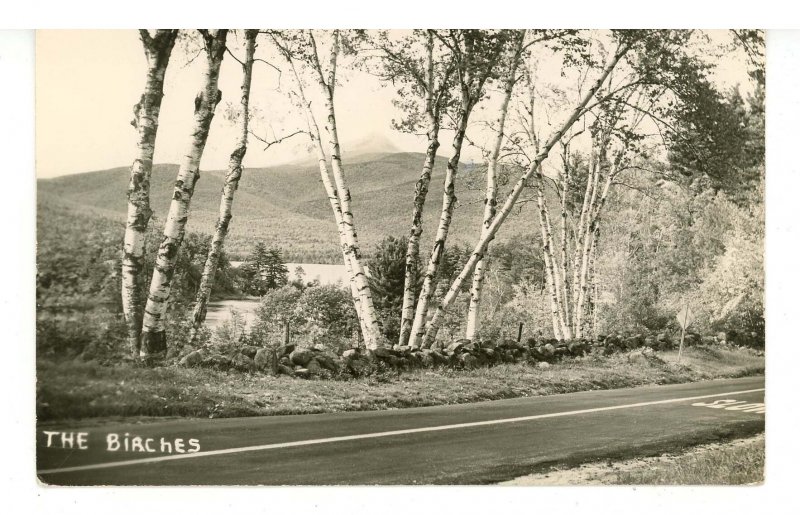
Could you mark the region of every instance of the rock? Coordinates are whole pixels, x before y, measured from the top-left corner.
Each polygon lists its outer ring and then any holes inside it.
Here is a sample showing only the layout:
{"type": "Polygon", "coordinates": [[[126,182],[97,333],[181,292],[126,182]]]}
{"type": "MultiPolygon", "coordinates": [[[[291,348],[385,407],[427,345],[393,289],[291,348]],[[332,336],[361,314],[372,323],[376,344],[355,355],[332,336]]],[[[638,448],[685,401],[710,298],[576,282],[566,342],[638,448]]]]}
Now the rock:
{"type": "Polygon", "coordinates": [[[323,374],[324,368],[320,364],[317,358],[312,358],[308,363],[306,367],[309,375],[314,376],[319,376],[323,374]]]}
{"type": "Polygon", "coordinates": [[[254,358],[256,354],[259,349],[257,347],[245,345],[246,346],[242,346],[239,352],[244,355],[252,359],[254,359],[254,358]]]}
{"type": "Polygon", "coordinates": [[[468,353],[462,353],[458,355],[458,362],[463,368],[468,369],[472,369],[477,367],[478,361],[476,357],[468,353]]]}
{"type": "Polygon", "coordinates": [[[452,343],[446,347],[445,352],[446,354],[453,355],[459,353],[466,343],[470,343],[471,340],[461,339],[452,343]]]}
{"type": "Polygon", "coordinates": [[[278,372],[281,374],[287,375],[291,377],[295,377],[295,373],[294,369],[288,366],[279,363],[278,368],[278,372]]]}
{"type": "Polygon", "coordinates": [[[314,357],[314,353],[308,349],[295,349],[289,356],[291,362],[295,365],[299,365],[302,367],[306,366],[310,360],[314,357]]]}
{"type": "Polygon", "coordinates": [[[410,352],[411,348],[410,346],[406,345],[399,346],[399,344],[395,350],[403,354],[410,352]]]}
{"type": "Polygon", "coordinates": [[[429,352],[424,351],[418,354],[419,365],[424,368],[429,368],[434,367],[435,363],[434,359],[429,352]]]}
{"type": "Polygon", "coordinates": [[[396,352],[391,349],[384,347],[378,347],[370,352],[377,358],[383,360],[387,360],[390,358],[396,358],[396,352]]]}
{"type": "Polygon", "coordinates": [[[482,348],[480,352],[490,361],[494,360],[496,356],[496,352],[494,349],[490,348],[482,348]]]}
{"type": "Polygon", "coordinates": [[[310,350],[316,353],[321,353],[326,351],[326,349],[321,345],[317,344],[310,346],[310,350]]]}
{"type": "Polygon", "coordinates": [[[643,352],[639,351],[635,351],[628,354],[627,358],[628,362],[634,364],[638,364],[647,363],[647,360],[643,352]]]}
{"type": "Polygon", "coordinates": [[[281,356],[279,360],[279,363],[286,366],[291,367],[293,366],[288,356],[281,356]]]}
{"type": "Polygon", "coordinates": [[[656,356],[656,354],[653,348],[649,347],[645,347],[640,351],[642,355],[646,358],[651,358],[656,356]]]}
{"type": "Polygon", "coordinates": [[[367,376],[373,373],[375,369],[374,363],[368,359],[364,358],[354,358],[347,360],[346,365],[348,369],[354,376],[361,377],[367,376]]]}
{"type": "Polygon", "coordinates": [[[718,341],[722,343],[726,343],[728,339],[727,336],[726,332],[722,331],[720,332],[718,332],[716,336],[718,341]]]}
{"type": "Polygon", "coordinates": [[[356,356],[360,353],[358,349],[347,349],[349,350],[345,350],[342,354],[342,358],[348,359],[356,356]]]}
{"type": "Polygon", "coordinates": [[[256,369],[265,372],[275,375],[278,370],[278,358],[276,352],[271,349],[262,348],[257,351],[254,358],[254,362],[256,369]]]}
{"type": "Polygon", "coordinates": [[[331,354],[327,353],[318,355],[314,358],[321,367],[332,372],[338,372],[341,366],[338,358],[331,354]]]}
{"type": "Polygon", "coordinates": [[[220,370],[227,370],[231,365],[231,359],[220,354],[213,354],[203,359],[201,366],[205,368],[212,368],[220,370]]]}
{"type": "Polygon", "coordinates": [[[238,354],[231,360],[231,366],[235,369],[243,372],[247,372],[254,371],[256,367],[253,359],[243,354],[238,354]]]}
{"type": "Polygon", "coordinates": [[[536,363],[536,367],[540,369],[545,369],[550,368],[551,365],[547,362],[543,361],[536,363]]]}
{"type": "Polygon", "coordinates": [[[300,367],[301,368],[295,368],[294,373],[296,377],[304,378],[308,378],[310,375],[310,373],[308,369],[300,367]]]}
{"type": "Polygon", "coordinates": [[[554,345],[550,343],[543,345],[540,352],[546,357],[551,357],[555,355],[555,351],[556,349],[554,345]]]}
{"type": "Polygon", "coordinates": [[[278,356],[287,356],[291,354],[296,348],[296,344],[290,344],[286,345],[281,345],[281,346],[277,348],[277,352],[278,356]]]}
{"type": "Polygon", "coordinates": [[[195,350],[182,358],[180,362],[180,366],[190,367],[194,367],[198,365],[203,362],[204,356],[202,350],[195,350]]]}
{"type": "Polygon", "coordinates": [[[421,355],[430,357],[433,362],[433,365],[439,365],[447,363],[448,360],[446,356],[435,350],[429,349],[424,349],[421,351],[421,355]]]}

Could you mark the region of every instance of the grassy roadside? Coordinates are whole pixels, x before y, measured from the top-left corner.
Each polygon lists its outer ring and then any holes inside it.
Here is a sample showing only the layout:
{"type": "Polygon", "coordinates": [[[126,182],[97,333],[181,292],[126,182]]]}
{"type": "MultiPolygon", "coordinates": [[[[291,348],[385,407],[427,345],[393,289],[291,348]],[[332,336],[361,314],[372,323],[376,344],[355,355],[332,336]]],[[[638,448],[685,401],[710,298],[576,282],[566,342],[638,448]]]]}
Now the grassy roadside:
{"type": "Polygon", "coordinates": [[[55,362],[40,360],[37,364],[37,416],[40,423],[67,421],[71,419],[174,416],[206,418],[374,410],[465,403],[487,400],[638,386],[652,384],[674,384],[715,378],[736,377],[761,374],[764,370],[764,358],[743,350],[711,349],[696,348],[685,351],[682,365],[676,365],[677,352],[659,353],[665,364],[628,363],[625,354],[569,359],[544,370],[523,364],[508,364],[468,371],[456,371],[448,369],[420,370],[395,376],[383,376],[345,381],[325,380],[299,380],[290,378],[174,367],[148,369],[129,366],[106,367],[90,362],[55,362]]]}
{"type": "Polygon", "coordinates": [[[759,483],[764,480],[765,438],[763,434],[728,442],[705,444],[673,454],[611,462],[588,463],[577,467],[534,474],[518,478],[502,484],[525,486],[544,485],[741,485],[759,483]]]}

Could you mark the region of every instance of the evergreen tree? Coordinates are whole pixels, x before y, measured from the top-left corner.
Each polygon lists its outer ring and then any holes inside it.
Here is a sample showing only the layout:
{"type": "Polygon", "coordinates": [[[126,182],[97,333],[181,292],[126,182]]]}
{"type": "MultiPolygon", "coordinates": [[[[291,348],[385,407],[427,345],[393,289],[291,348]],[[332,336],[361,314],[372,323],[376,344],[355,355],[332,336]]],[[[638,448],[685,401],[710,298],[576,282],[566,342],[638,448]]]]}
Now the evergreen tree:
{"type": "Polygon", "coordinates": [[[254,295],[263,296],[270,290],[280,288],[288,283],[288,270],[284,262],[279,249],[275,248],[267,248],[265,243],[258,241],[251,254],[242,266],[241,273],[244,283],[242,289],[247,293],[254,295]]]}

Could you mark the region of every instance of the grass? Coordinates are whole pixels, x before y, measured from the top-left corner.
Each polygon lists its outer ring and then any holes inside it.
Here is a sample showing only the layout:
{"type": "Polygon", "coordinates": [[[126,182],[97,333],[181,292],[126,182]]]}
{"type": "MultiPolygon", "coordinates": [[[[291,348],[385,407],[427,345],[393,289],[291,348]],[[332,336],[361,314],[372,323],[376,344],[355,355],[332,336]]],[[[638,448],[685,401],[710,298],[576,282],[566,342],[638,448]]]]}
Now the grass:
{"type": "Polygon", "coordinates": [[[709,443],[658,456],[640,457],[616,461],[601,461],[586,463],[573,467],[557,468],[520,477],[500,484],[523,486],[566,485],[737,485],[758,483],[764,480],[765,438],[762,433],[754,436],[729,441],[709,443]]]}
{"type": "Polygon", "coordinates": [[[757,437],[725,444],[712,444],[670,459],[663,459],[658,463],[653,463],[617,474],[611,484],[632,485],[718,485],[722,484],[737,485],[762,482],[764,477],[765,449],[764,434],[757,437]]]}
{"type": "Polygon", "coordinates": [[[625,355],[570,360],[542,369],[523,364],[508,364],[469,371],[456,371],[448,369],[420,370],[395,376],[384,376],[347,380],[299,380],[282,376],[278,377],[175,367],[144,368],[127,365],[108,367],[92,362],[40,360],[37,365],[37,415],[40,422],[60,422],[92,418],[146,417],[230,417],[392,409],[421,406],[441,405],[592,390],[622,388],[653,384],[671,384],[726,377],[738,377],[764,373],[764,358],[745,351],[717,350],[712,353],[689,348],[682,365],[673,364],[678,354],[671,352],[661,354],[666,364],[628,364],[625,355]]]}

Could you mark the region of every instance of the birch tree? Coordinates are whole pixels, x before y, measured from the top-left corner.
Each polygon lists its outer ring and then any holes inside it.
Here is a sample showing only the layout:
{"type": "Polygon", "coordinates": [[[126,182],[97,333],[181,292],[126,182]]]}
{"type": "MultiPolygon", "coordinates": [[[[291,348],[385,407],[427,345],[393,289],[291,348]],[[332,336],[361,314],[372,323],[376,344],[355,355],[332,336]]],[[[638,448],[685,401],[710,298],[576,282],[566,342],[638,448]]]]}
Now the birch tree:
{"type": "Polygon", "coordinates": [[[598,77],[583,95],[577,105],[563,123],[559,127],[547,140],[531,161],[530,165],[515,184],[488,229],[480,238],[474,248],[470,258],[450,287],[447,293],[437,309],[425,332],[423,346],[428,347],[432,345],[436,337],[443,315],[456,298],[464,281],[472,274],[477,263],[483,257],[489,242],[506,219],[529,180],[535,173],[539,173],[541,164],[548,156],[552,148],[581,116],[585,115],[585,109],[591,100],[623,57],[627,54],[637,37],[635,33],[617,33],[619,41],[616,50],[611,56],[598,77]]]}
{"type": "Polygon", "coordinates": [[[205,264],[192,315],[192,326],[190,332],[189,341],[193,343],[199,329],[205,321],[208,303],[213,286],[219,260],[232,216],[232,208],[235,194],[243,171],[242,162],[247,151],[249,112],[249,105],[256,41],[259,31],[255,29],[247,29],[245,33],[245,58],[242,64],[243,75],[241,88],[240,111],[238,118],[238,135],[234,150],[231,154],[219,206],[219,215],[205,264]]]}
{"type": "Polygon", "coordinates": [[[201,29],[200,33],[203,38],[206,61],[201,88],[194,100],[194,116],[189,145],[184,160],[180,166],[168,214],[166,219],[163,239],[159,247],[144,315],[140,356],[147,357],[166,351],[167,339],[164,323],[177,258],[184,235],[191,200],[196,183],[200,176],[199,167],[216,107],[221,100],[222,94],[218,87],[219,71],[226,49],[227,29],[201,29]]]}
{"type": "Polygon", "coordinates": [[[139,101],[134,107],[134,118],[131,123],[137,132],[137,154],[131,167],[128,191],[128,207],[122,259],[122,305],[128,332],[128,345],[133,356],[138,355],[143,315],[143,297],[146,232],[152,213],[150,206],[150,182],[165,76],[178,31],[174,30],[157,30],[152,34],[142,28],[139,32],[147,63],[147,71],[144,89],[139,101]]]}
{"type": "Polygon", "coordinates": [[[377,74],[383,79],[398,85],[400,99],[395,102],[406,114],[404,119],[394,125],[400,130],[407,132],[424,131],[427,142],[422,170],[415,186],[412,213],[405,260],[405,281],[400,323],[399,345],[405,345],[410,337],[418,295],[419,261],[419,244],[423,229],[423,213],[437,151],[440,145],[439,138],[443,115],[452,99],[451,91],[454,62],[451,53],[436,36],[433,30],[414,30],[412,35],[394,42],[385,31],[375,36],[375,44],[382,65],[377,74]]]}
{"type": "Polygon", "coordinates": [[[371,351],[384,345],[359,245],[351,202],[351,195],[346,183],[335,111],[334,95],[336,86],[337,66],[342,47],[342,36],[339,30],[330,31],[330,46],[327,58],[324,62],[320,55],[317,38],[312,30],[295,32],[271,33],[272,39],[285,58],[294,76],[297,88],[296,94],[306,116],[309,137],[317,155],[321,178],[330,202],[339,231],[340,241],[345,266],[351,279],[351,290],[358,315],[365,346],[371,351]],[[328,161],[319,127],[303,86],[303,77],[296,64],[300,63],[316,85],[324,101],[325,127],[328,150],[330,156],[331,172],[328,171],[328,161]]]}
{"type": "MultiPolygon", "coordinates": [[[[504,129],[509,105],[514,87],[518,79],[517,70],[522,55],[525,31],[514,33],[512,40],[517,42],[512,46],[506,59],[508,70],[506,76],[502,78],[503,92],[496,128],[497,132],[487,161],[486,186],[481,236],[486,234],[496,213],[497,195],[497,169],[499,165],[500,152],[504,142],[504,129]]],[[[480,311],[485,271],[485,256],[476,262],[470,293],[470,298],[465,338],[472,340],[476,337],[480,325],[480,311]]]]}
{"type": "Polygon", "coordinates": [[[484,94],[484,86],[491,76],[493,67],[505,48],[513,31],[500,31],[492,32],[472,30],[451,30],[442,32],[436,32],[436,36],[454,55],[458,92],[458,103],[455,108],[454,121],[453,154],[447,164],[441,213],[433,247],[430,254],[415,312],[408,344],[413,348],[418,348],[421,344],[425,329],[430,303],[436,287],[436,277],[443,254],[456,203],[455,186],[461,152],[471,112],[484,94]]]}

